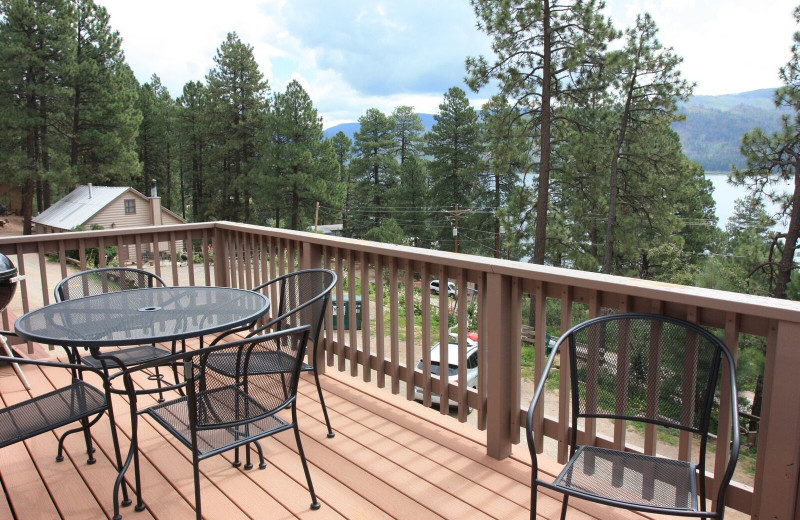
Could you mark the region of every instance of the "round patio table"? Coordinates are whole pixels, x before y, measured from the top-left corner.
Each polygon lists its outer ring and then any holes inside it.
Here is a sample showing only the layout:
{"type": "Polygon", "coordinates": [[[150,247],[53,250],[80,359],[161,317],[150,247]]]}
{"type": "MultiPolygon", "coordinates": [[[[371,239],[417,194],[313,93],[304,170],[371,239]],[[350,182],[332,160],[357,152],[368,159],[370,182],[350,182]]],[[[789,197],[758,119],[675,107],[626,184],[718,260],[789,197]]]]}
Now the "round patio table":
{"type": "Polygon", "coordinates": [[[181,340],[231,329],[255,321],[269,310],[270,300],[262,294],[247,290],[223,287],[190,286],[186,287],[163,287],[136,289],[102,294],[58,302],[30,312],[20,317],[15,324],[16,332],[23,338],[43,344],[51,344],[72,347],[100,347],[133,345],[181,340]]]}

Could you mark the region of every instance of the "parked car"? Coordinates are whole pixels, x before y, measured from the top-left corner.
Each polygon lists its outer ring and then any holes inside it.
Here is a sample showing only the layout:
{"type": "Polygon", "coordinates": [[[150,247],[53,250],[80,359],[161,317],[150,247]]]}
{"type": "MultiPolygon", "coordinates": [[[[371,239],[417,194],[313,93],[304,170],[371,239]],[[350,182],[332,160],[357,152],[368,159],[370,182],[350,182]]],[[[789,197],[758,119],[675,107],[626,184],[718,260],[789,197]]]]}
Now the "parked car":
{"type": "MultiPolygon", "coordinates": [[[[440,288],[440,281],[437,279],[435,279],[430,282],[430,289],[433,294],[438,295],[440,288]]],[[[455,297],[455,286],[454,282],[447,281],[447,292],[449,297],[455,297]]]]}
{"type": "MultiPolygon", "coordinates": [[[[478,343],[468,335],[467,344],[466,371],[466,386],[470,388],[476,388],[478,376],[478,343]]],[[[458,382],[459,363],[458,352],[459,347],[457,342],[452,342],[448,344],[448,377],[450,383],[457,384],[458,382]]],[[[440,354],[441,348],[440,343],[436,343],[431,349],[431,374],[441,377],[440,354]]],[[[423,393],[422,388],[415,386],[414,390],[415,400],[419,401],[423,401],[423,393]]],[[[440,404],[440,397],[438,393],[431,392],[431,399],[433,404],[440,404]]],[[[419,361],[415,368],[421,372],[423,369],[422,360],[419,361]]],[[[455,401],[450,400],[449,405],[454,407],[459,404],[455,401]]]]}

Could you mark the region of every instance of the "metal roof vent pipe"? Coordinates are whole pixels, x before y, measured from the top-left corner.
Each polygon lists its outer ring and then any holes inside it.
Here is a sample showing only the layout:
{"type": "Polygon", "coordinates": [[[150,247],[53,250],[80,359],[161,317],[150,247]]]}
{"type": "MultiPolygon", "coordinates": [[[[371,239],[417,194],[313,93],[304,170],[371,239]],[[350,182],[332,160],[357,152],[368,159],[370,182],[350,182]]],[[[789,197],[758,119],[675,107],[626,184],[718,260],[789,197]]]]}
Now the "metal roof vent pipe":
{"type": "Polygon", "coordinates": [[[150,196],[154,198],[158,197],[157,190],[157,180],[152,178],[151,183],[151,194],[150,196]]]}
{"type": "Polygon", "coordinates": [[[89,196],[90,200],[93,196],[93,194],[92,183],[88,183],[88,188],[89,196]]]}

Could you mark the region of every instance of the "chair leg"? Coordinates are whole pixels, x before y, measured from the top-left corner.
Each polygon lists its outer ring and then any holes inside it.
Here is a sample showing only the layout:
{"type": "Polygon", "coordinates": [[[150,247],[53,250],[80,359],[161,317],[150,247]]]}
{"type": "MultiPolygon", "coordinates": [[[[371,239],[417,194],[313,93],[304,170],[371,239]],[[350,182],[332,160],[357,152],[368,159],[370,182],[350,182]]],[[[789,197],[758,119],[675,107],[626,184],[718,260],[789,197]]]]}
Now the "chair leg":
{"type": "Polygon", "coordinates": [[[292,406],[292,413],[293,427],[296,441],[304,472],[307,482],[312,501],[310,508],[313,510],[318,510],[321,506],[317,500],[316,494],[315,494],[309,470],[302,446],[299,430],[297,423],[296,408],[295,403],[292,406]]]}
{"type": "Polygon", "coordinates": [[[236,446],[234,450],[234,459],[232,463],[232,467],[237,467],[241,466],[241,461],[239,457],[239,446],[236,446]]]}
{"type": "Polygon", "coordinates": [[[156,379],[157,381],[157,386],[159,390],[158,394],[159,394],[158,402],[161,403],[165,402],[162,389],[162,381],[163,377],[160,373],[159,368],[157,365],[155,368],[156,379]]]}
{"type": "Polygon", "coordinates": [[[199,471],[199,460],[198,455],[196,450],[193,450],[193,470],[195,493],[196,515],[196,520],[202,520],[201,505],[200,487],[199,478],[200,478],[199,471]]]}
{"type": "Polygon", "coordinates": [[[124,479],[125,474],[132,461],[134,465],[135,481],[135,490],[137,497],[137,503],[134,510],[140,511],[144,509],[144,505],[142,501],[140,476],[138,452],[137,417],[135,412],[131,411],[132,421],[132,436],[129,451],[124,464],[122,463],[113,415],[109,406],[109,415],[112,431],[112,436],[117,462],[118,473],[113,490],[113,515],[112,520],[121,520],[122,517],[119,511],[120,504],[118,499],[120,487],[122,488],[123,496],[122,506],[127,506],[132,503],[128,496],[127,485],[124,479]]]}
{"type": "Polygon", "coordinates": [[[328,431],[327,438],[332,438],[336,435],[332,430],[328,414],[323,395],[321,388],[317,367],[315,363],[313,370],[315,381],[317,388],[318,394],[323,412],[324,417],[328,431]]]}
{"type": "Polygon", "coordinates": [[[562,503],[561,520],[565,520],[568,507],[568,503],[569,495],[565,494],[562,503]]]}
{"type": "Polygon", "coordinates": [[[259,469],[265,469],[267,465],[264,458],[263,453],[263,451],[259,441],[254,441],[258,455],[259,455],[259,469]]]}
{"type": "Polygon", "coordinates": [[[244,470],[248,470],[252,469],[253,465],[251,461],[251,456],[250,443],[247,443],[244,448],[245,450],[245,461],[244,470]]]}
{"type": "Polygon", "coordinates": [[[530,520],[536,520],[537,503],[537,499],[538,487],[535,478],[532,478],[531,489],[531,501],[530,516],[530,520]]]}

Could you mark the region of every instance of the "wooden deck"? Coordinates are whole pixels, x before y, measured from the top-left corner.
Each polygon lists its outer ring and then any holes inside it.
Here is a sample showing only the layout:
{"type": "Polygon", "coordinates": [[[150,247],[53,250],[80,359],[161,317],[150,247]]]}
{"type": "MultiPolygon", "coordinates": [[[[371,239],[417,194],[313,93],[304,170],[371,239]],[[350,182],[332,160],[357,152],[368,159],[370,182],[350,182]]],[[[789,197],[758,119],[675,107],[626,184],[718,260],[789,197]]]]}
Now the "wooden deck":
{"type": "MultiPolygon", "coordinates": [[[[472,427],[343,374],[331,370],[322,380],[336,437],[328,440],[312,377],[301,380],[298,411],[302,440],[322,509],[312,511],[292,432],[285,432],[262,442],[269,465],[265,470],[233,468],[227,453],[201,462],[203,508],[206,519],[268,518],[272,519],[305,518],[313,520],[399,518],[403,519],[458,518],[526,519],[529,515],[530,462],[525,445],[516,446],[513,456],[501,462],[486,456],[485,435],[472,427]]],[[[104,418],[91,430],[97,446],[97,464],[87,465],[82,435],[72,435],[66,442],[67,455],[62,463],[55,462],[57,439],[51,432],[0,450],[0,479],[4,495],[0,502],[0,519],[96,519],[112,517],[112,484],[115,477],[108,419],[104,418]]],[[[137,514],[131,506],[122,509],[124,519],[194,519],[193,485],[190,453],[167,432],[144,419],[140,423],[143,493],[147,509],[137,514]]],[[[640,515],[573,500],[568,518],[641,519],[640,515]]],[[[67,371],[23,367],[37,395],[69,382],[67,371]]],[[[0,396],[6,405],[29,398],[9,366],[0,367],[0,396]]],[[[119,396],[114,404],[125,450],[131,431],[127,403],[119,396]]],[[[539,501],[542,518],[559,518],[560,500],[543,494],[539,501]]],[[[556,471],[556,464],[547,460],[545,470],[556,471]]]]}

